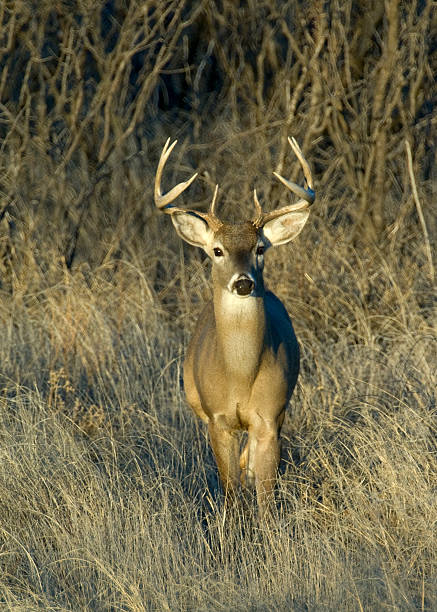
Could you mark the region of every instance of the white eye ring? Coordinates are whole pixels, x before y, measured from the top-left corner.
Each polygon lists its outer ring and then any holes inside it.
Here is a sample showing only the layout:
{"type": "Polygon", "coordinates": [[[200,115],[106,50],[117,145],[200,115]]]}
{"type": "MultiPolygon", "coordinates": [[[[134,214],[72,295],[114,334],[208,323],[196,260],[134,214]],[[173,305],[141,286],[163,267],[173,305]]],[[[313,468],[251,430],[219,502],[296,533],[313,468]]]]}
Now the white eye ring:
{"type": "Polygon", "coordinates": [[[262,244],[261,244],[257,246],[256,250],[256,254],[259,255],[264,255],[265,250],[265,246],[262,244]]]}
{"type": "Polygon", "coordinates": [[[215,247],[213,250],[215,257],[222,257],[224,255],[223,251],[219,247],[215,247]]]}

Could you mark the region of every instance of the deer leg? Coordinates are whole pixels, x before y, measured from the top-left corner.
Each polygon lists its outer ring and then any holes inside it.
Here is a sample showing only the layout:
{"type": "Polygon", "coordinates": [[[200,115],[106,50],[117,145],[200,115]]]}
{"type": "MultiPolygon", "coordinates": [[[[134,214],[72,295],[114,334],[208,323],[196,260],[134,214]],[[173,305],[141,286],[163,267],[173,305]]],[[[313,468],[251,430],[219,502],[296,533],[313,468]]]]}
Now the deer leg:
{"type": "Polygon", "coordinates": [[[224,429],[216,424],[209,422],[209,431],[210,441],[215,457],[224,493],[226,498],[234,498],[239,484],[240,467],[239,466],[239,454],[238,439],[236,433],[230,430],[224,429]]]}
{"type": "Polygon", "coordinates": [[[256,438],[249,433],[248,440],[242,452],[240,457],[241,479],[241,483],[249,488],[255,488],[255,460],[256,438]]]}
{"type": "Polygon", "coordinates": [[[248,440],[240,456],[239,465],[240,463],[240,480],[242,485],[246,485],[246,471],[248,459],[249,442],[248,440]]]}
{"type": "Polygon", "coordinates": [[[278,429],[276,424],[265,424],[254,432],[256,443],[254,457],[254,466],[257,497],[260,514],[264,515],[269,506],[273,500],[274,489],[280,458],[280,446],[278,436],[278,429]]]}

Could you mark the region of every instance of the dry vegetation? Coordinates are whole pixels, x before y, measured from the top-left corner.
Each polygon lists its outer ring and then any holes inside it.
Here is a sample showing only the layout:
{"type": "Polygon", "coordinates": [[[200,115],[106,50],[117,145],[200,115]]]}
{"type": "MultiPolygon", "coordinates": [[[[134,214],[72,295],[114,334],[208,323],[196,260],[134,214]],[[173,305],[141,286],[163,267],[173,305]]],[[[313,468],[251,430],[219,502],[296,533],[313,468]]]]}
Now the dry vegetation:
{"type": "Polygon", "coordinates": [[[437,610],[437,486],[435,250],[437,16],[432,0],[304,1],[161,0],[59,1],[6,0],[0,4],[0,324],[0,608],[11,610],[437,610]],[[180,138],[171,179],[181,180],[198,167],[202,175],[184,199],[206,208],[216,181],[220,183],[223,216],[240,218],[249,209],[254,185],[269,207],[288,195],[272,179],[272,170],[297,177],[298,165],[287,150],[286,136],[295,135],[314,169],[318,198],[308,225],[294,244],[270,254],[266,276],[291,313],[302,348],[302,373],[285,425],[276,524],[257,524],[250,512],[224,516],[214,462],[202,427],[185,407],[179,379],[184,349],[202,300],[209,296],[208,266],[201,254],[179,243],[168,220],[154,213],[151,193],[157,158],[167,136],[180,138]],[[412,162],[409,171],[406,142],[411,146],[412,162]]]}

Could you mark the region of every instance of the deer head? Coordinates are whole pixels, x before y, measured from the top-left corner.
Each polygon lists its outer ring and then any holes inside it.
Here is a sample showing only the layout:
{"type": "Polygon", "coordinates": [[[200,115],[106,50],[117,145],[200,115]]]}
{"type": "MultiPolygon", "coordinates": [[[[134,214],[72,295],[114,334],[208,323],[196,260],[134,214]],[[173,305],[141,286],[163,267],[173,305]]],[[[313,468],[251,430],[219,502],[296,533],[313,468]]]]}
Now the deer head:
{"type": "Polygon", "coordinates": [[[171,203],[197,178],[197,172],[188,180],[177,185],[163,195],[161,188],[161,181],[163,169],[177,141],[170,144],[169,138],[162,151],[155,179],[155,204],[163,212],[170,215],[174,226],[179,236],[190,244],[202,248],[212,260],[213,266],[212,272],[214,283],[240,298],[262,295],[264,290],[262,277],[264,254],[269,247],[285,244],[294,239],[301,231],[309,216],[309,207],[314,201],[313,181],[309,167],[296,140],[288,138],[289,143],[302,165],[307,185],[303,187],[291,182],[275,172],[274,174],[287,188],[300,197],[298,202],[267,213],[263,212],[255,189],[254,194],[255,216],[241,224],[229,224],[221,221],[215,213],[219,186],[216,186],[208,213],[177,207],[171,203]]]}

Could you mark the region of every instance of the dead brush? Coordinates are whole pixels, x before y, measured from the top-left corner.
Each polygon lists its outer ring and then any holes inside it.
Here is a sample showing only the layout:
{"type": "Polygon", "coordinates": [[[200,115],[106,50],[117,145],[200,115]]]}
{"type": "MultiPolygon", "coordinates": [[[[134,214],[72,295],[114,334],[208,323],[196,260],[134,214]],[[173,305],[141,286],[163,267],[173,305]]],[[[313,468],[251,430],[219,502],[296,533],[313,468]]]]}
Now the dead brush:
{"type": "Polygon", "coordinates": [[[69,379],[65,369],[61,368],[58,370],[53,370],[49,372],[47,405],[50,413],[55,414],[61,414],[69,419],[87,436],[92,437],[96,435],[107,427],[108,416],[102,406],[83,401],[69,379]]]}

